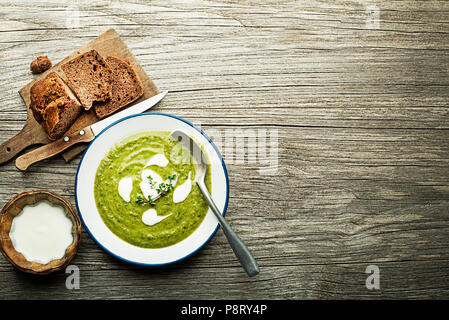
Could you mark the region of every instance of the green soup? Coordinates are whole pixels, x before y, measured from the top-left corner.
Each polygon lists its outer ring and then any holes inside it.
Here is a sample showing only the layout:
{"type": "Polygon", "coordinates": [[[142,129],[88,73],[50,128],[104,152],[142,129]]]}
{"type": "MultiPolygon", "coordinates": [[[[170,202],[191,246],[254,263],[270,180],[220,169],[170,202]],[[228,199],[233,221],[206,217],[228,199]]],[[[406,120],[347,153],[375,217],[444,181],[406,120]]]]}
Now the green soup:
{"type": "MultiPolygon", "coordinates": [[[[190,153],[176,141],[169,136],[169,132],[161,131],[147,131],[129,137],[114,146],[102,160],[96,173],[94,193],[97,208],[106,226],[118,237],[135,246],[146,248],[158,248],[170,246],[179,242],[187,237],[196,230],[203,220],[209,208],[194,180],[195,178],[196,166],[190,153]],[[168,176],[175,174],[177,179],[174,189],[181,185],[188,179],[189,173],[192,184],[191,191],[183,202],[173,203],[173,188],[165,195],[156,200],[152,204],[140,201],[145,197],[141,187],[143,169],[149,169],[156,173],[165,180],[168,176]],[[129,202],[125,201],[119,193],[119,182],[124,178],[132,178],[132,189],[129,202]],[[148,209],[155,209],[158,216],[169,216],[154,225],[146,225],[141,218],[148,209]],[[170,162],[165,166],[151,165],[144,168],[150,158],[161,153],[170,162]]],[[[207,188],[211,191],[210,166],[205,179],[207,188]]]]}

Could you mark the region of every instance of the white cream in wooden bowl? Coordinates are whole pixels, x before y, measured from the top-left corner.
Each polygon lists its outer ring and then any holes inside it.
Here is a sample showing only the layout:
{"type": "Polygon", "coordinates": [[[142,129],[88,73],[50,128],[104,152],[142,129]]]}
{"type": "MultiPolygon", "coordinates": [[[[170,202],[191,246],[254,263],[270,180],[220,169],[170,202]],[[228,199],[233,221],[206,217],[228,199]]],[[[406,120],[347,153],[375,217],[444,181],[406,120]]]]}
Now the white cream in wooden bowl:
{"type": "Polygon", "coordinates": [[[60,259],[64,257],[67,248],[72,244],[73,240],[72,230],[73,224],[71,220],[65,214],[64,209],[60,206],[54,205],[47,201],[43,200],[33,205],[28,205],[24,206],[22,212],[13,219],[9,235],[15,250],[21,253],[28,261],[46,264],[53,260],[60,259]]]}

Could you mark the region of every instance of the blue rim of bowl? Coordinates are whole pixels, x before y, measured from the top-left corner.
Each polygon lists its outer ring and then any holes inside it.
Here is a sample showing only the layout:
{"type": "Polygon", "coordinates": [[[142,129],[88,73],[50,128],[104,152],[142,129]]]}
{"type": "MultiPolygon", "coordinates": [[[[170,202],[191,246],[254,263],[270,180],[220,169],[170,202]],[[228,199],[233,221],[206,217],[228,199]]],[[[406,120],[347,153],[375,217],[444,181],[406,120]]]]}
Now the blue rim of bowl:
{"type": "Polygon", "coordinates": [[[196,130],[201,133],[212,146],[220,159],[224,171],[226,182],[226,200],[222,215],[225,216],[227,209],[229,198],[229,181],[227,169],[221,153],[209,137],[200,129],[188,121],[179,117],[169,114],[153,112],[147,112],[128,116],[116,121],[105,128],[91,141],[83,154],[78,167],[75,179],[75,201],[78,212],[85,229],[90,236],[102,249],[114,257],[125,262],[136,265],[150,267],[155,267],[168,265],[176,263],[188,258],[196,253],[204,247],[208,243],[218,230],[219,226],[217,222],[217,226],[208,239],[194,251],[176,260],[164,263],[156,264],[151,264],[138,262],[126,259],[120,256],[106,248],[95,238],[85,223],[84,219],[78,204],[78,200],[77,187],[79,170],[84,159],[84,157],[95,140],[110,128],[115,125],[130,118],[141,116],[154,115],[158,115],[170,117],[182,121],[196,130]]]}

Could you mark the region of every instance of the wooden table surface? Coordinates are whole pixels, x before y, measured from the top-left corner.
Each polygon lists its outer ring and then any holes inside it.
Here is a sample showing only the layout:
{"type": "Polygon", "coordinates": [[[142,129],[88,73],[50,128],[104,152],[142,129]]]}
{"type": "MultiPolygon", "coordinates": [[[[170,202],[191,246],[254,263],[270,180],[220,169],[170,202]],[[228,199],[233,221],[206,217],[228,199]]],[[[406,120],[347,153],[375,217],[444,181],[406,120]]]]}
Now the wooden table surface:
{"type": "MultiPolygon", "coordinates": [[[[233,149],[234,143],[220,146],[229,170],[230,198],[226,217],[260,262],[261,274],[249,279],[240,267],[220,230],[201,251],[184,261],[167,267],[146,268],[129,265],[109,256],[83,231],[82,243],[72,264],[80,268],[80,290],[67,290],[65,283],[68,275],[62,272],[46,277],[32,277],[15,270],[4,258],[0,258],[0,298],[71,299],[123,298],[148,299],[331,299],[354,298],[449,298],[449,108],[449,2],[445,1],[198,1],[84,1],[62,5],[56,1],[22,1],[0,0],[0,144],[18,132],[26,121],[25,106],[17,91],[33,78],[28,66],[37,55],[48,55],[54,63],[111,27],[116,29],[158,87],[171,92],[153,111],[174,114],[200,125],[207,132],[240,136],[265,129],[268,137],[277,133],[277,154],[270,156],[275,175],[266,175],[267,158],[247,159],[233,149]],[[368,265],[377,265],[380,273],[380,290],[368,290],[365,284],[368,265]]],[[[60,158],[40,162],[25,173],[19,172],[12,162],[0,167],[0,206],[4,205],[15,194],[34,188],[46,188],[66,196],[74,205],[74,181],[80,156],[67,164],[60,158]]],[[[267,146],[267,152],[276,150],[275,146],[267,146]]],[[[253,147],[248,141],[245,152],[253,147]]]]}

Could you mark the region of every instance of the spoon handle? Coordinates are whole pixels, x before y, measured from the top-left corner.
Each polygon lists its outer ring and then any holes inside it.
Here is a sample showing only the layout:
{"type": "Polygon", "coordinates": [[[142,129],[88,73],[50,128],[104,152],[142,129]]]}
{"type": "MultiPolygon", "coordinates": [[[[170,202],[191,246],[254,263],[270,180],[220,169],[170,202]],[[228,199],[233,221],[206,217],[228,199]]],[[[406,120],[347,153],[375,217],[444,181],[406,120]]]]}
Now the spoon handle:
{"type": "Polygon", "coordinates": [[[259,266],[247,247],[234,231],[224,218],[221,213],[216,206],[211,196],[204,183],[197,183],[204,197],[217,218],[227,238],[230,245],[238,259],[248,275],[248,276],[252,277],[259,274],[259,266]]]}

